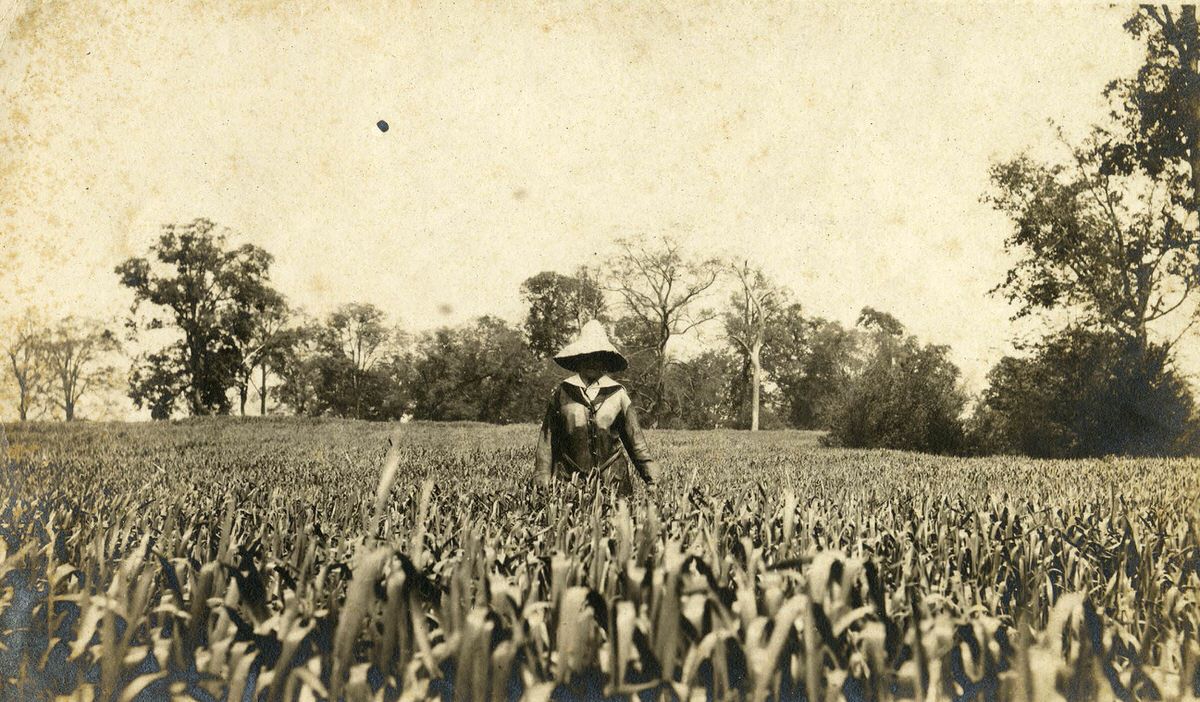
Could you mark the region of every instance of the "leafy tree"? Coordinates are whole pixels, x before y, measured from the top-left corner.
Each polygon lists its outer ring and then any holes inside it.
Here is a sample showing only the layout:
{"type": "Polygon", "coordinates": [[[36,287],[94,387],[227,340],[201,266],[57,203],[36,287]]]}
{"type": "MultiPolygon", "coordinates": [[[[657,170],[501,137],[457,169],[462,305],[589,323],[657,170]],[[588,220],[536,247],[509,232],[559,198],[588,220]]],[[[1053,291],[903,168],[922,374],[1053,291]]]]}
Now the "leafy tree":
{"type": "Polygon", "coordinates": [[[1018,306],[1018,317],[1045,310],[1068,309],[1087,326],[1109,330],[1136,341],[1138,348],[1146,348],[1151,324],[1186,306],[1200,282],[1200,240],[1186,230],[1172,201],[1182,181],[1166,177],[1155,180],[1110,174],[1103,167],[1103,147],[1095,135],[1073,151],[1073,163],[1068,166],[1039,164],[1024,156],[991,168],[992,191],[987,200],[1013,220],[1014,228],[1004,245],[1018,260],[997,290],[1018,306]]]}
{"type": "Polygon", "coordinates": [[[575,275],[570,276],[550,271],[539,273],[525,280],[520,287],[520,295],[528,307],[524,328],[529,347],[542,357],[551,357],[578,334],[584,324],[591,319],[600,319],[606,322],[604,292],[592,273],[587,268],[579,268],[575,275]]]}
{"type": "Polygon", "coordinates": [[[269,360],[281,381],[276,393],[279,401],[298,415],[317,415],[317,399],[321,382],[320,364],[318,360],[320,325],[313,320],[303,320],[288,327],[280,335],[269,360]]]}
{"type": "Polygon", "coordinates": [[[768,340],[764,347],[763,366],[778,389],[781,403],[789,424],[797,429],[826,429],[831,421],[833,408],[842,396],[861,365],[862,332],[844,327],[839,323],[818,317],[806,317],[800,304],[794,303],[784,308],[768,328],[768,340]]]}
{"type": "Polygon", "coordinates": [[[885,343],[891,339],[905,336],[905,329],[902,323],[894,316],[889,313],[866,306],[861,311],[856,325],[874,335],[873,339],[878,343],[885,343]]]}
{"type": "Polygon", "coordinates": [[[387,362],[381,362],[365,370],[356,369],[343,357],[321,354],[316,359],[316,368],[318,375],[317,391],[314,398],[313,413],[367,420],[384,420],[397,418],[393,413],[393,400],[397,393],[395,386],[399,379],[393,375],[393,366],[387,362]]]}
{"type": "Polygon", "coordinates": [[[1041,457],[1081,457],[1111,454],[1134,455],[1179,455],[1200,450],[1200,433],[1192,413],[1192,398],[1186,383],[1171,367],[1169,350],[1160,343],[1141,349],[1134,341],[1116,334],[1071,327],[1040,342],[1029,357],[1005,357],[989,372],[989,386],[974,420],[973,443],[982,452],[1014,452],[1041,457]]]}
{"type": "MultiPolygon", "coordinates": [[[[626,384],[643,417],[642,422],[648,425],[652,422],[644,407],[648,406],[649,389],[659,382],[655,340],[642,319],[629,315],[625,315],[615,320],[612,325],[612,339],[629,361],[629,367],[620,374],[618,379],[626,384]]],[[[678,413],[674,404],[677,394],[670,391],[669,364],[667,364],[668,377],[664,380],[664,391],[658,403],[656,426],[664,426],[668,423],[667,418],[678,413]]]]}
{"type": "Polygon", "coordinates": [[[749,369],[750,403],[750,431],[759,430],[760,397],[763,379],[762,356],[763,348],[770,338],[769,329],[784,308],[786,292],[769,280],[762,270],[745,261],[740,264],[731,264],[729,269],[736,283],[724,320],[726,337],[741,355],[749,369]]]}
{"type": "Polygon", "coordinates": [[[692,357],[673,364],[668,374],[668,391],[673,396],[671,403],[675,410],[665,424],[691,429],[710,429],[736,426],[739,422],[737,397],[742,363],[737,356],[724,349],[707,349],[692,357]]]}
{"type": "Polygon", "coordinates": [[[182,362],[186,354],[182,341],[158,351],[146,354],[142,358],[142,362],[134,365],[131,369],[129,379],[130,388],[129,395],[136,407],[149,409],[153,420],[167,420],[177,410],[180,399],[187,394],[186,380],[188,373],[182,362]]]}
{"type": "Polygon", "coordinates": [[[621,250],[614,260],[613,291],[620,301],[624,314],[617,326],[617,335],[625,350],[638,360],[645,358],[650,366],[643,372],[644,381],[633,389],[649,426],[657,426],[660,419],[668,413],[667,398],[668,342],[717,317],[715,311],[697,307],[717,280],[721,267],[713,260],[690,260],[683,255],[680,243],[667,237],[655,244],[622,240],[618,242],[621,250]]]}
{"type": "Polygon", "coordinates": [[[375,305],[368,303],[349,303],[341,306],[329,315],[322,331],[321,343],[324,348],[347,359],[353,367],[359,370],[368,370],[379,360],[390,337],[390,331],[387,325],[385,313],[375,305]]]}
{"type": "Polygon", "coordinates": [[[1110,172],[1128,174],[1138,170],[1155,179],[1182,179],[1171,192],[1173,202],[1194,213],[1200,213],[1200,30],[1194,5],[1182,5],[1175,11],[1168,5],[1142,4],[1123,26],[1131,36],[1146,43],[1145,60],[1135,76],[1112,81],[1105,92],[1115,105],[1113,113],[1118,129],[1106,139],[1104,152],[1106,169],[1110,172]]]}
{"type": "Polygon", "coordinates": [[[47,331],[43,347],[43,356],[49,383],[55,389],[51,394],[55,403],[63,412],[64,420],[69,421],[75,420],[78,403],[84,395],[111,383],[115,370],[112,365],[104,362],[107,356],[119,348],[118,340],[111,330],[97,320],[68,316],[47,331]]]}
{"type": "Polygon", "coordinates": [[[45,358],[45,328],[33,310],[27,310],[11,324],[3,348],[8,360],[8,364],[17,386],[17,405],[19,421],[27,421],[31,411],[45,392],[47,377],[45,358]]]}
{"type": "Polygon", "coordinates": [[[272,359],[277,353],[279,345],[285,341],[285,334],[290,314],[286,300],[282,295],[268,288],[263,288],[261,296],[241,301],[233,315],[234,332],[231,336],[237,348],[240,361],[235,380],[239,403],[239,414],[245,415],[249,392],[254,383],[253,377],[255,370],[259,370],[259,383],[256,389],[259,397],[261,415],[266,415],[267,395],[267,375],[272,359]]]}
{"type": "Polygon", "coordinates": [[[921,343],[888,314],[865,308],[860,316],[859,324],[869,335],[870,350],[863,368],[848,385],[832,411],[829,441],[837,445],[853,447],[890,448],[937,453],[953,453],[963,450],[964,433],[961,418],[967,400],[958,386],[959,371],[948,358],[948,347],[921,343]]]}
{"type": "Polygon", "coordinates": [[[370,303],[352,303],[341,306],[331,313],[317,335],[318,356],[316,360],[320,379],[317,387],[316,406],[318,412],[363,419],[384,419],[384,399],[389,391],[391,367],[385,369],[378,367],[387,357],[392,336],[383,311],[370,303]]]}
{"type": "Polygon", "coordinates": [[[419,340],[412,364],[410,387],[414,418],[432,420],[465,420],[504,423],[536,420],[543,413],[548,390],[560,375],[549,362],[539,358],[529,349],[521,332],[499,319],[485,316],[468,325],[441,328],[426,334],[419,340]]]}
{"type": "MultiPolygon", "coordinates": [[[[139,406],[147,402],[160,413],[174,408],[177,399],[164,393],[180,392],[190,414],[228,413],[230,406],[228,390],[235,385],[242,358],[245,309],[271,294],[268,281],[272,258],[264,249],[248,244],[227,250],[226,235],[212,221],[201,218],[186,224],[167,224],[148,258],[130,258],[115,268],[122,284],[134,292],[133,313],[149,305],[151,315],[146,328],[175,328],[183,338],[143,357],[131,378],[131,396],[139,406]]],[[[131,316],[129,326],[136,332],[139,323],[131,316]]]]}
{"type": "Polygon", "coordinates": [[[1192,397],[1171,369],[1172,347],[1200,317],[1193,293],[1200,285],[1200,141],[1200,43],[1195,6],[1171,7],[1145,4],[1124,25],[1129,34],[1146,42],[1146,60],[1134,77],[1113,81],[1105,91],[1114,104],[1112,125],[1096,127],[1065,164],[1041,164],[1024,156],[993,167],[991,202],[1015,222],[1006,246],[1019,260],[998,289],[1018,305],[1018,316],[1049,310],[1067,312],[1073,324],[1037,345],[1029,358],[1004,358],[989,374],[990,386],[973,422],[974,441],[989,450],[1021,451],[1037,455],[1097,455],[1103,453],[1168,453],[1187,443],[1192,397]],[[1173,340],[1155,338],[1159,321],[1182,316],[1184,331],[1173,340]]]}

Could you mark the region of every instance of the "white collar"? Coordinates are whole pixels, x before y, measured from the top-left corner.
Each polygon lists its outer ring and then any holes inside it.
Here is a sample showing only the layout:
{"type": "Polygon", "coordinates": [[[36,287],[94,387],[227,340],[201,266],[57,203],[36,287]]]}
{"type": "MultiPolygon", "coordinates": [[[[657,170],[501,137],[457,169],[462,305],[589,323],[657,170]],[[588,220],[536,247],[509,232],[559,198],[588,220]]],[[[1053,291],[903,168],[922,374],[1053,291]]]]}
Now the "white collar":
{"type": "MultiPolygon", "coordinates": [[[[607,374],[603,374],[593,385],[603,388],[606,387],[619,386],[620,384],[611,378],[607,374]]],[[[582,378],[578,373],[564,380],[564,382],[586,389],[590,387],[582,378]]]]}

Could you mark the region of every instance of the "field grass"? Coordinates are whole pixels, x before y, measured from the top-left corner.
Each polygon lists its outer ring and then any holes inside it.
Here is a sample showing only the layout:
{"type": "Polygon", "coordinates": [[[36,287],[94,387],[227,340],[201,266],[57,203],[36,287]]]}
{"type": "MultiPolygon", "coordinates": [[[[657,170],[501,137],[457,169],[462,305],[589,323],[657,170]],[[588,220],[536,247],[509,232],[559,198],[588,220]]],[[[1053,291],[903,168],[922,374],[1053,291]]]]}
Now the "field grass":
{"type": "Polygon", "coordinates": [[[8,459],[0,486],[0,682],[6,700],[68,695],[81,699],[424,699],[631,699],[1191,699],[1199,696],[1200,460],[1036,461],[1016,458],[962,459],[820,448],[812,433],[649,432],[664,475],[661,485],[624,503],[584,486],[532,486],[533,426],[388,425],[303,419],[224,420],[158,424],[5,425],[8,459]]]}

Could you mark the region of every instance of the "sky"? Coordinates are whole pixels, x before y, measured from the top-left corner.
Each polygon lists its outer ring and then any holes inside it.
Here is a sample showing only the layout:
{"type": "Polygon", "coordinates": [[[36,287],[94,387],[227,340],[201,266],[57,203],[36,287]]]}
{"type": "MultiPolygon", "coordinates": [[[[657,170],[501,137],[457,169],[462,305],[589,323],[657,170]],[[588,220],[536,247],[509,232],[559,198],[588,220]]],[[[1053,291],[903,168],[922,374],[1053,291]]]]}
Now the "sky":
{"type": "Polygon", "coordinates": [[[1013,324],[1005,300],[989,294],[1011,264],[1002,247],[1011,223],[983,202],[989,164],[1021,153],[1052,154],[1057,145],[1051,119],[1072,136],[1105,116],[1104,84],[1137,69],[1143,50],[1120,29],[1131,8],[1073,3],[596,3],[345,3],[336,11],[319,2],[17,1],[6,16],[0,60],[0,312],[36,305],[51,314],[122,315],[131,301],[112,271],[126,257],[145,255],[163,224],[208,217],[276,256],[272,279],[291,300],[316,315],[348,301],[373,301],[411,331],[458,323],[486,312],[520,320],[520,281],[542,270],[568,271],[583,263],[604,267],[619,237],[674,235],[694,254],[732,256],[757,262],[812,313],[851,323],[865,304],[889,311],[924,340],[950,345],[969,388],[982,388],[985,373],[1028,328],[1013,324]]]}

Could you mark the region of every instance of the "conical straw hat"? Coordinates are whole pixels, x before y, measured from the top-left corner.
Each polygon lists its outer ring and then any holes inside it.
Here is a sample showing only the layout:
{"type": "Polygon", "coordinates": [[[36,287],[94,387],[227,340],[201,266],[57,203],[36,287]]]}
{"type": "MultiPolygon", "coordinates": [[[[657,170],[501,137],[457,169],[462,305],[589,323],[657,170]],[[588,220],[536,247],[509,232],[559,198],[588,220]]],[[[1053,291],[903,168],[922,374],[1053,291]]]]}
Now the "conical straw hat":
{"type": "Polygon", "coordinates": [[[568,370],[575,371],[579,360],[585,356],[596,355],[603,357],[609,372],[621,372],[629,366],[627,360],[615,347],[609,339],[602,323],[598,320],[592,319],[583,326],[577,338],[567,345],[555,355],[554,360],[560,366],[568,370]]]}

